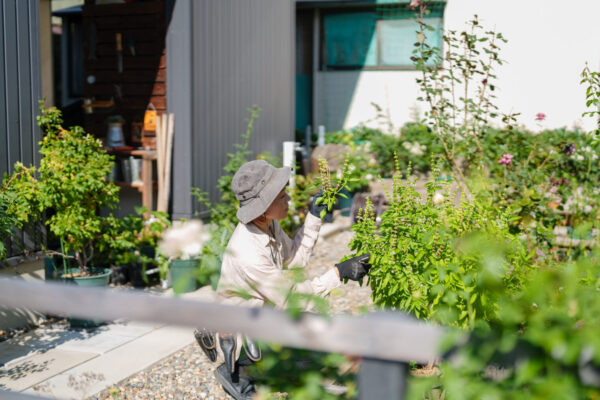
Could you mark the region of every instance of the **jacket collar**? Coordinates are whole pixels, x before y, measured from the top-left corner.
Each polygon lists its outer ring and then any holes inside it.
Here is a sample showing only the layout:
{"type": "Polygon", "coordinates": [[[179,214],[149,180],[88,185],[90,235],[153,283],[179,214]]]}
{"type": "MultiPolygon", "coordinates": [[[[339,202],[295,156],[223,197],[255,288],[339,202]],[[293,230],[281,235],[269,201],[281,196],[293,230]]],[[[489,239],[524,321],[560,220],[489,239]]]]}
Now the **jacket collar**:
{"type": "Polygon", "coordinates": [[[251,223],[245,224],[246,228],[248,231],[261,246],[266,247],[269,245],[271,240],[273,240],[277,243],[277,240],[272,238],[267,234],[264,232],[254,224],[250,222],[251,223]]]}

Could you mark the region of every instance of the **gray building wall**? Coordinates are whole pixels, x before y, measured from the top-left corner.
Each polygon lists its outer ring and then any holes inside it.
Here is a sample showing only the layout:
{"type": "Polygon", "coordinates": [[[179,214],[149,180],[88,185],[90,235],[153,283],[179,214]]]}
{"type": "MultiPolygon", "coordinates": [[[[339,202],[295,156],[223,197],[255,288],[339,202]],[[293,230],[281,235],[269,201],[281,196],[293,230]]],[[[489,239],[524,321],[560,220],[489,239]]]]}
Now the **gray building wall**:
{"type": "MultiPolygon", "coordinates": [[[[36,120],[38,113],[38,101],[41,97],[40,23],[40,0],[0,0],[0,179],[7,173],[11,173],[15,162],[20,161],[26,165],[33,164],[39,165],[38,143],[41,136],[36,120]]],[[[29,227],[26,233],[21,232],[13,237],[12,243],[7,244],[9,257],[21,254],[23,248],[32,249],[39,245],[38,236],[40,232],[36,227],[29,227]]]]}
{"type": "Polygon", "coordinates": [[[213,200],[218,200],[218,195],[215,186],[227,160],[227,154],[234,151],[234,144],[241,142],[241,136],[246,130],[247,109],[255,104],[262,108],[261,116],[256,123],[249,147],[257,153],[267,151],[274,155],[280,156],[283,141],[292,140],[294,136],[294,59],[295,3],[291,0],[174,0],[167,36],[167,69],[168,111],[176,114],[173,163],[172,214],[175,219],[192,216],[195,211],[202,211],[190,195],[190,187],[198,187],[210,193],[213,200]]]}
{"type": "Polygon", "coordinates": [[[37,102],[41,97],[39,13],[39,0],[0,0],[0,175],[12,171],[13,164],[18,161],[28,164],[37,163],[39,159],[38,148],[37,144],[40,139],[40,133],[36,123],[36,118],[38,106],[37,102]]]}

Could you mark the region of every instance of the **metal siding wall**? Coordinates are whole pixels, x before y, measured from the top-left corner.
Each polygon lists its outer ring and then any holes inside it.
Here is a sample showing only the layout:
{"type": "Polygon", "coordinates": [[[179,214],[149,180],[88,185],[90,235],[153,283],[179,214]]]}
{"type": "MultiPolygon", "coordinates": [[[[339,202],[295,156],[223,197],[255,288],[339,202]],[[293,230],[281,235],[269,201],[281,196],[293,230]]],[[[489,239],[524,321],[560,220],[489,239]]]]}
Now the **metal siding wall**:
{"type": "Polygon", "coordinates": [[[11,171],[15,162],[20,161],[26,164],[36,163],[39,158],[37,147],[40,135],[36,122],[37,108],[37,102],[41,95],[41,87],[39,45],[39,0],[0,0],[1,14],[0,19],[0,85],[0,175],[11,171]]]}
{"type": "Polygon", "coordinates": [[[195,112],[192,100],[192,28],[192,0],[178,0],[168,3],[167,13],[170,17],[166,41],[167,63],[167,108],[169,113],[175,113],[175,124],[172,165],[172,218],[177,219],[191,216],[192,201],[189,189],[192,185],[192,155],[191,140],[193,129],[192,119],[195,112]]]}
{"type": "Polygon", "coordinates": [[[6,104],[7,100],[6,83],[6,75],[5,60],[6,60],[4,43],[5,39],[5,33],[4,35],[5,25],[4,20],[6,15],[5,8],[5,0],[0,0],[0,177],[4,175],[4,172],[8,170],[8,144],[7,125],[6,104]]]}
{"type": "MultiPolygon", "coordinates": [[[[12,172],[14,163],[20,161],[26,164],[38,163],[39,157],[37,144],[41,136],[36,122],[37,102],[41,95],[40,57],[39,0],[0,0],[0,157],[0,178],[7,172],[12,172]]],[[[22,249],[15,244],[19,242],[25,244],[26,248],[35,247],[39,232],[33,225],[25,235],[21,234],[15,236],[9,251],[9,256],[17,255],[22,249]]]]}
{"type": "MultiPolygon", "coordinates": [[[[247,109],[255,104],[262,108],[261,115],[255,126],[250,145],[255,154],[265,151],[280,157],[282,142],[294,138],[294,117],[293,113],[294,79],[294,9],[292,0],[231,0],[217,1],[203,0],[192,2],[192,22],[193,62],[192,75],[193,92],[192,99],[193,109],[192,164],[192,185],[210,193],[213,200],[218,200],[218,195],[215,186],[227,159],[227,154],[234,151],[234,144],[239,143],[246,129],[247,109]]],[[[175,196],[188,196],[189,187],[174,188],[175,196]]],[[[194,210],[201,211],[196,203],[192,202],[194,210]]]]}

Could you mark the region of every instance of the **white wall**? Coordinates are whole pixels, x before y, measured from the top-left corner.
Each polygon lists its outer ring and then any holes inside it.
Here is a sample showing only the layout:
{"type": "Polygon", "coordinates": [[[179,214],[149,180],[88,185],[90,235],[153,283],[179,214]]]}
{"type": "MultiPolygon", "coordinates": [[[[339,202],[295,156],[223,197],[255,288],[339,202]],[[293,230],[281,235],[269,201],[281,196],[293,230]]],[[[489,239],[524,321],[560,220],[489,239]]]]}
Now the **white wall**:
{"type": "MultiPolygon", "coordinates": [[[[346,71],[335,71],[331,72],[318,72],[317,81],[319,93],[317,99],[317,119],[319,125],[325,125],[327,130],[333,130],[341,128],[350,128],[362,124],[374,127],[380,126],[382,121],[375,120],[378,110],[370,103],[374,103],[382,108],[382,112],[389,116],[395,126],[401,127],[406,121],[411,120],[411,108],[418,106],[416,101],[419,91],[415,80],[418,74],[414,71],[367,71],[360,72],[346,71]]],[[[421,105],[421,116],[424,109],[421,105]]]]}
{"type": "MultiPolygon", "coordinates": [[[[501,56],[506,62],[498,71],[498,96],[497,103],[502,112],[521,112],[518,122],[534,130],[540,130],[535,121],[535,115],[541,111],[548,117],[542,126],[549,128],[565,127],[572,128],[576,122],[587,130],[594,129],[594,120],[588,117],[584,119],[580,116],[585,110],[585,89],[580,83],[580,74],[587,60],[593,70],[600,70],[600,24],[597,20],[600,15],[600,0],[448,0],[445,15],[445,28],[458,30],[466,27],[465,22],[477,13],[484,28],[495,28],[510,41],[504,45],[501,56]]],[[[374,118],[375,112],[370,103],[374,102],[385,108],[389,108],[392,120],[398,125],[410,120],[410,107],[414,106],[418,91],[414,80],[417,73],[409,71],[367,71],[363,72],[318,72],[319,95],[317,121],[332,129],[341,120],[345,129],[374,118]],[[353,89],[349,107],[344,108],[346,94],[353,89]]]]}

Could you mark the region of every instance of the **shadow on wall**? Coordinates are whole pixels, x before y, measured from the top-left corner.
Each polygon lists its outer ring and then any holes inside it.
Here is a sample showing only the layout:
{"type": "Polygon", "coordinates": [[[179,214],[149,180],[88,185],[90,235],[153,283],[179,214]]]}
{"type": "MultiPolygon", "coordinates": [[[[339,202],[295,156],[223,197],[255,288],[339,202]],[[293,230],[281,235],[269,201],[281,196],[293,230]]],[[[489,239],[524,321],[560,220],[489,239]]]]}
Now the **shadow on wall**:
{"type": "Polygon", "coordinates": [[[361,71],[322,71],[318,73],[317,82],[319,88],[320,94],[317,100],[317,120],[320,125],[325,125],[327,131],[333,131],[343,129],[347,117],[349,113],[361,73],[361,71]]]}

